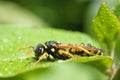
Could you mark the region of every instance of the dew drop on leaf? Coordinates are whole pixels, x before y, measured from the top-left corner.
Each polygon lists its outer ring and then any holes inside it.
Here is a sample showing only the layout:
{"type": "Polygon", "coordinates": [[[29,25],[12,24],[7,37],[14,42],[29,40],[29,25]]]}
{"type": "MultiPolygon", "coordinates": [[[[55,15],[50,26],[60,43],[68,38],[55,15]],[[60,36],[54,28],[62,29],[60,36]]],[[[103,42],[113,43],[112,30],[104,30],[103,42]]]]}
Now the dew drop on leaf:
{"type": "Polygon", "coordinates": [[[8,68],[5,68],[5,71],[8,71],[8,68]]]}
{"type": "Polygon", "coordinates": [[[22,39],[21,38],[21,36],[18,36],[18,40],[22,39]]]}
{"type": "Polygon", "coordinates": [[[0,71],[0,76],[4,76],[3,75],[0,71]]]}
{"type": "Polygon", "coordinates": [[[8,41],[8,39],[4,37],[3,36],[2,41],[5,43],[9,42],[8,41]]]}

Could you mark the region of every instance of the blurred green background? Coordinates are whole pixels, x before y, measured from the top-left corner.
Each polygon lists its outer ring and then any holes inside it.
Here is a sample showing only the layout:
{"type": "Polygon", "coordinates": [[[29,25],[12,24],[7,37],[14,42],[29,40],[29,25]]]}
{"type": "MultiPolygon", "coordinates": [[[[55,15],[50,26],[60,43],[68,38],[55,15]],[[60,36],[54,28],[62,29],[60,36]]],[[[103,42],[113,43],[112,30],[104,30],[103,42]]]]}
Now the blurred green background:
{"type": "Polygon", "coordinates": [[[106,2],[107,2],[108,6],[112,9],[114,5],[115,5],[118,0],[33,0],[1,0],[0,3],[0,24],[11,24],[11,25],[15,24],[19,26],[22,25],[30,27],[31,26],[47,26],[52,27],[65,29],[70,30],[75,30],[84,32],[85,31],[89,33],[91,28],[91,22],[93,18],[94,18],[97,13],[100,6],[103,1],[106,2]]]}

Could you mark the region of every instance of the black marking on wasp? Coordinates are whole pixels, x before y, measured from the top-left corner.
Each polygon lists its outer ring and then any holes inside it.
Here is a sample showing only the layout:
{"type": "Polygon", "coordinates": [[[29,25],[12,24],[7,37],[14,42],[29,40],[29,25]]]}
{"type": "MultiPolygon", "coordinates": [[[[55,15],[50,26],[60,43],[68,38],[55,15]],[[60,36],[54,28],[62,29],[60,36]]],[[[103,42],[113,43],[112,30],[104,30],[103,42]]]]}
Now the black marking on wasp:
{"type": "Polygon", "coordinates": [[[31,46],[28,46],[21,48],[22,50],[26,48],[32,48],[32,50],[30,50],[25,54],[28,55],[32,52],[34,52],[35,56],[35,57],[37,60],[38,61],[34,64],[37,64],[39,62],[45,57],[49,60],[50,60],[50,55],[54,58],[61,59],[63,60],[68,59],[73,57],[90,56],[102,55],[103,53],[104,52],[100,49],[90,45],[91,44],[84,45],[86,44],[62,44],[56,41],[48,41],[43,44],[39,44],[35,47],[31,46]]]}

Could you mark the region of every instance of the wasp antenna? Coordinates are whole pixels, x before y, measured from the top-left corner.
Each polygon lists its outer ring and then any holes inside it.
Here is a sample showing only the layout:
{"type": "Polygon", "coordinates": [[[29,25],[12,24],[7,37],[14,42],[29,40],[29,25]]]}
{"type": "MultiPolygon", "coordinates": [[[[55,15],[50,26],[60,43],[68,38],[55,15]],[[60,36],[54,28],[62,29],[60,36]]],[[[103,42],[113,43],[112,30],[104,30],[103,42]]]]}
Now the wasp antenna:
{"type": "Polygon", "coordinates": [[[31,47],[34,51],[34,47],[33,46],[29,46],[30,49],[31,47]]]}
{"type": "Polygon", "coordinates": [[[23,50],[27,48],[31,48],[34,49],[34,47],[32,46],[25,46],[21,48],[19,48],[19,50],[23,50]]]}
{"type": "Polygon", "coordinates": [[[30,47],[31,46],[25,46],[21,48],[19,48],[19,50],[23,50],[30,47]]]}
{"type": "Polygon", "coordinates": [[[26,52],[25,56],[27,56],[31,53],[35,51],[33,50],[28,50],[30,51],[26,52]]]}

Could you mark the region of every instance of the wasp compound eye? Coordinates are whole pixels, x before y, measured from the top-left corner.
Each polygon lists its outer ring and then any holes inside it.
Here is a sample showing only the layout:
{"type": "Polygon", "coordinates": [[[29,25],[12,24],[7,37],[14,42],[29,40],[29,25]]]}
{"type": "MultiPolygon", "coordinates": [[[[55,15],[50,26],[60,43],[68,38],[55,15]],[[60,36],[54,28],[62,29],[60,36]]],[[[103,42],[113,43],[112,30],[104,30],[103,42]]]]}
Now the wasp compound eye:
{"type": "Polygon", "coordinates": [[[43,54],[44,54],[44,48],[45,50],[44,45],[40,44],[38,44],[35,49],[34,51],[35,53],[36,58],[37,58],[43,54]]]}

